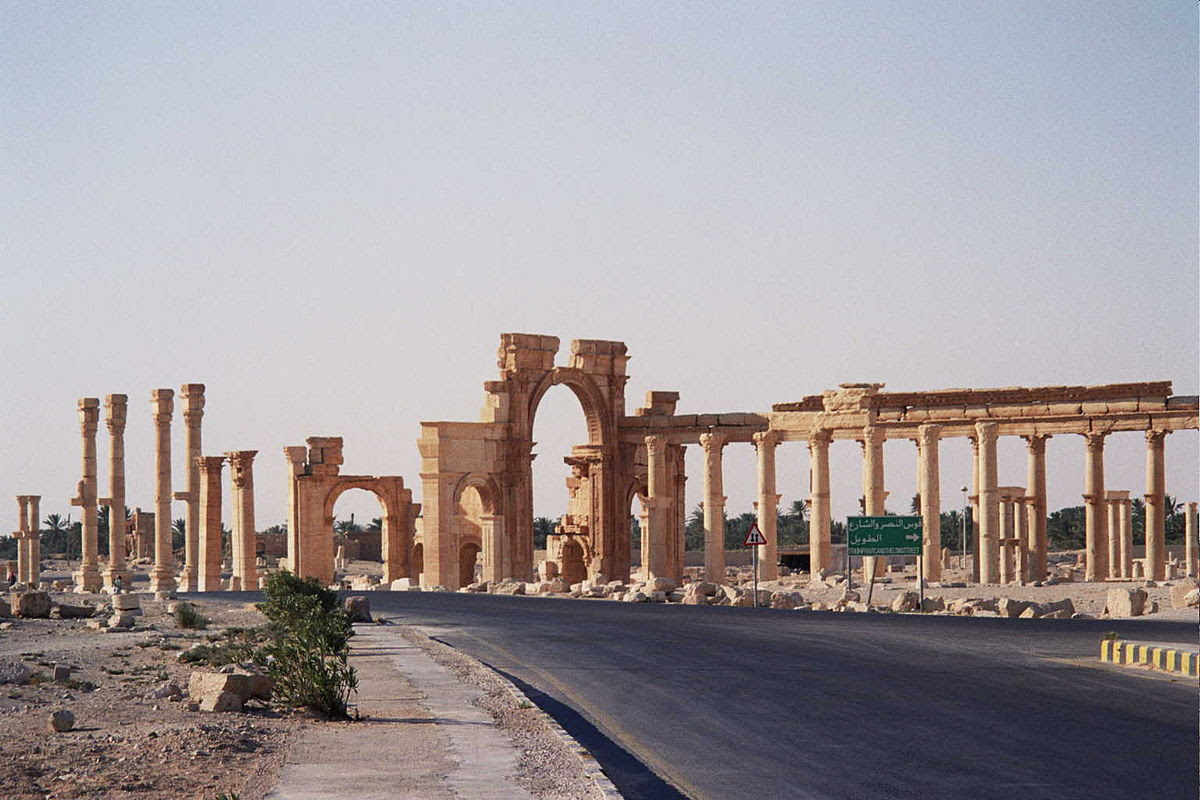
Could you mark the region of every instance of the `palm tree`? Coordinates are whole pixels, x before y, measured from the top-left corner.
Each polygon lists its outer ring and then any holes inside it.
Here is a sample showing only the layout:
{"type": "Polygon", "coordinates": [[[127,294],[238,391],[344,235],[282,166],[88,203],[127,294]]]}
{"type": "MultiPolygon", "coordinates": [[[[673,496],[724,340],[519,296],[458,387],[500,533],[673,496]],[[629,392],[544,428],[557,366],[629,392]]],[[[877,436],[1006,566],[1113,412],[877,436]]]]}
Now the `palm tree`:
{"type": "Polygon", "coordinates": [[[70,525],[69,519],[64,519],[60,514],[52,513],[47,516],[43,522],[44,530],[55,531],[63,531],[69,529],[70,525]]]}

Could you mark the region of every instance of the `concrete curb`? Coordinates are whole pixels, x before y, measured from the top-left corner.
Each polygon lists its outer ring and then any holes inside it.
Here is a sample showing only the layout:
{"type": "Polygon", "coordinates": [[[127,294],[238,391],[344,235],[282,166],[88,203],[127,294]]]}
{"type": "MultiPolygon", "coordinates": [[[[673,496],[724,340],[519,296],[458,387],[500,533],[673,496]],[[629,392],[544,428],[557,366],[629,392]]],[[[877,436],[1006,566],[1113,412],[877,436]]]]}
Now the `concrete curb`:
{"type": "Polygon", "coordinates": [[[1200,648],[1190,647],[1186,645],[1168,645],[1110,640],[1101,641],[1100,661],[1120,665],[1147,665],[1162,671],[1189,677],[1197,677],[1200,664],[1200,648]]]}
{"type": "Polygon", "coordinates": [[[463,651],[414,629],[414,632],[439,645],[450,648],[464,657],[493,673],[519,705],[527,704],[531,712],[540,718],[543,722],[579,760],[582,770],[605,800],[626,800],[604,772],[595,758],[555,720],[534,702],[521,690],[496,669],[463,651]]]}

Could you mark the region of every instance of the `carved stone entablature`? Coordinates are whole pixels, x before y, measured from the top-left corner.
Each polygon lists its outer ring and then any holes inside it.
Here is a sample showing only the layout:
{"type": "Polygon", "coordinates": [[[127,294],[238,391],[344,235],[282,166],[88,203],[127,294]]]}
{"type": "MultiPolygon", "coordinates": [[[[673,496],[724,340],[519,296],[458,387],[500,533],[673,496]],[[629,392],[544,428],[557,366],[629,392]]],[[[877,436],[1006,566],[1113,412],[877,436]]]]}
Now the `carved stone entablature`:
{"type": "Polygon", "coordinates": [[[839,389],[826,391],[822,394],[824,411],[832,413],[841,412],[854,412],[874,408],[873,398],[885,384],[879,383],[844,383],[839,385],[839,389]]]}

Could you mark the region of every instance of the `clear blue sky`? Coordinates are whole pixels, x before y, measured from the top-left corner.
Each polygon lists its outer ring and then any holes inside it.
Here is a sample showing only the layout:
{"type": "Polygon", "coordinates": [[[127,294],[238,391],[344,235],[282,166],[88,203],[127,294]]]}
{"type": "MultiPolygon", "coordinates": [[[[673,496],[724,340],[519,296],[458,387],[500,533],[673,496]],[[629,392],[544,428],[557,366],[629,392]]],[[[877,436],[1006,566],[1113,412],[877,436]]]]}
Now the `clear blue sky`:
{"type": "MultiPolygon", "coordinates": [[[[129,393],[129,505],[153,505],[150,390],[196,380],[209,385],[206,452],[257,448],[259,526],[285,519],[284,447],[316,434],[346,436],[347,472],[402,475],[419,493],[418,420],[476,419],[500,331],[525,331],[629,343],[630,408],[648,388],[681,391],[681,411],[758,410],[854,379],[905,390],[1173,379],[1177,394],[1198,391],[1197,4],[1186,2],[955,2],[726,4],[82,3],[6,2],[0,6],[0,354],[7,380],[0,423],[0,525],[16,526],[15,493],[41,493],[43,513],[67,513],[79,472],[75,398],[129,393]]],[[[574,398],[561,387],[547,398],[538,426],[537,513],[558,516],[565,501],[560,458],[585,430],[574,398]]],[[[1079,503],[1083,441],[1070,436],[1050,443],[1051,506],[1079,503]]],[[[1143,491],[1144,442],[1130,433],[1110,440],[1109,487],[1143,491]]],[[[1197,498],[1197,434],[1168,438],[1169,492],[1197,498]]],[[[900,511],[914,490],[915,453],[902,441],[887,445],[889,504],[900,511]]],[[[860,488],[857,446],[834,448],[834,512],[852,513],[860,488]]],[[[750,447],[727,452],[729,512],[748,510],[755,491],[750,447]]],[[[795,444],[780,451],[784,503],[806,495],[806,452],[795,444]]],[[[968,475],[965,442],[946,444],[943,488],[949,504],[968,475]]],[[[1021,442],[1002,443],[1001,482],[1024,482],[1021,442]]],[[[371,497],[347,495],[337,513],[379,514],[371,497]]],[[[699,458],[690,454],[689,505],[700,500],[699,458]]]]}

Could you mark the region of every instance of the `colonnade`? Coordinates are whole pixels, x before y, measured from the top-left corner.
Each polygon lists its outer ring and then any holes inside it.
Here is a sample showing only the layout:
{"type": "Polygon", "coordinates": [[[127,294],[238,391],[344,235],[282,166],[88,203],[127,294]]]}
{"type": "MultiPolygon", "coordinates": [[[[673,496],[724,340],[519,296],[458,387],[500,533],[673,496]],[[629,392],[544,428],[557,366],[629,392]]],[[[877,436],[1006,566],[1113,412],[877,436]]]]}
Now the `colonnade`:
{"type": "Polygon", "coordinates": [[[40,540],[39,536],[40,526],[40,496],[32,495],[18,495],[17,499],[18,503],[18,530],[13,533],[18,546],[17,582],[36,587],[40,581],[40,540]]]}
{"type": "MultiPolygon", "coordinates": [[[[973,447],[973,493],[975,560],[972,579],[983,584],[1044,580],[1047,576],[1046,484],[1045,433],[1025,434],[1027,465],[1026,486],[999,486],[998,465],[999,422],[977,421],[968,437],[973,447]]],[[[1085,580],[1134,578],[1130,493],[1105,490],[1104,445],[1109,432],[1090,431],[1080,434],[1084,437],[1085,580]]],[[[919,513],[923,520],[922,567],[927,580],[940,580],[942,571],[939,448],[944,426],[930,422],[917,427],[919,513]]],[[[809,505],[809,553],[813,580],[832,567],[829,456],[834,430],[819,427],[807,434],[810,468],[809,505]]],[[[722,461],[728,436],[717,428],[698,436],[703,452],[703,500],[706,578],[724,580],[724,504],[722,461]]],[[[1147,446],[1145,578],[1166,579],[1164,439],[1169,430],[1145,430],[1147,446]]],[[[781,440],[780,431],[768,430],[752,435],[758,458],[758,525],[767,541],[761,554],[760,573],[766,580],[776,577],[777,546],[776,515],[780,496],[776,491],[775,448],[781,440]]],[[[865,515],[882,515],[888,493],[885,489],[883,447],[887,432],[880,426],[866,426],[854,436],[862,447],[862,478],[865,515]]],[[[646,437],[652,465],[662,436],[646,437]]],[[[880,569],[873,558],[864,558],[864,579],[880,569]]],[[[1188,574],[1196,574],[1192,546],[1188,544],[1188,574]]],[[[654,495],[653,469],[650,492],[654,495]]]]}

